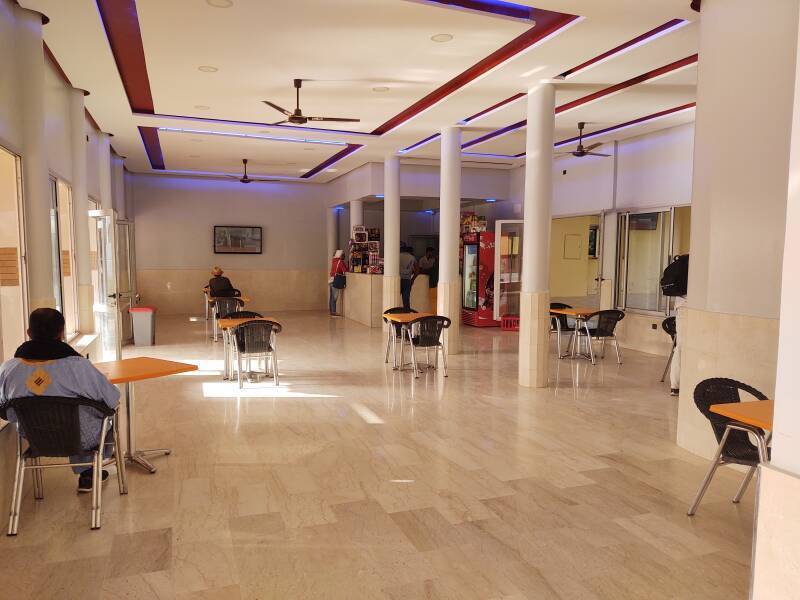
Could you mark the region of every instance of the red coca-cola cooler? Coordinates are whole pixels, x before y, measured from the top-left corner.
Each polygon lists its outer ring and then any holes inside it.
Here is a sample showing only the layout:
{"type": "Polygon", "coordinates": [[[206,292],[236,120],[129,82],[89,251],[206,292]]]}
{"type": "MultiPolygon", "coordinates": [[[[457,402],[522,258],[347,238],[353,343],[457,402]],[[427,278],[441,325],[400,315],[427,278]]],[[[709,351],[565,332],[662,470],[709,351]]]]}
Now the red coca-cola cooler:
{"type": "Polygon", "coordinates": [[[468,325],[480,327],[500,326],[500,321],[494,320],[493,310],[494,294],[494,270],[495,236],[494,232],[462,233],[462,322],[468,325]]]}

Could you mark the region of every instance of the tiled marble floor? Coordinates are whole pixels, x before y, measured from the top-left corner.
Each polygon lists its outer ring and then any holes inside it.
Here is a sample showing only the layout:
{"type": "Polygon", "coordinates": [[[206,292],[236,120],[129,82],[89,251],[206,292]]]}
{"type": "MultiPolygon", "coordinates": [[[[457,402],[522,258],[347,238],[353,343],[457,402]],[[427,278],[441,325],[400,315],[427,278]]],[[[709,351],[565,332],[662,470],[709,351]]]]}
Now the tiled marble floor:
{"type": "Polygon", "coordinates": [[[221,346],[208,340],[205,323],[176,317],[159,321],[159,346],[140,353],[200,363],[200,372],[138,384],[139,440],[142,446],[172,445],[173,455],[155,459],[160,470],[154,476],[130,469],[130,495],[120,498],[113,482],[104,489],[104,527],[89,531],[88,495],[76,496],[71,474],[47,472],[44,502],[25,499],[18,538],[0,538],[0,598],[252,599],[433,600],[746,598],[753,508],[752,489],[741,506],[730,504],[739,474],[723,469],[694,520],[684,513],[707,464],[673,444],[677,405],[658,381],[664,360],[628,351],[621,367],[610,358],[594,367],[584,362],[552,360],[553,387],[537,392],[516,385],[516,334],[465,328],[465,353],[450,360],[450,378],[430,372],[417,379],[384,367],[382,332],[315,313],[280,314],[285,326],[280,345],[281,388],[267,382],[251,384],[240,394],[235,384],[220,382],[221,346]]]}

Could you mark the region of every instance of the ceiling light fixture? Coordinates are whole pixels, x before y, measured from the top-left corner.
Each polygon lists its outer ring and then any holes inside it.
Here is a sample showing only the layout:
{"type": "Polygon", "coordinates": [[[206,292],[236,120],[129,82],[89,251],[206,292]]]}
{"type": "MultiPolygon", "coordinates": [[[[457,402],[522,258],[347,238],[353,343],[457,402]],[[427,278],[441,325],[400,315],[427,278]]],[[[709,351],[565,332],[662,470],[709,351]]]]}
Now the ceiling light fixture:
{"type": "Polygon", "coordinates": [[[485,201],[487,203],[493,203],[497,202],[497,199],[495,198],[486,198],[485,201]]]}
{"type": "Polygon", "coordinates": [[[387,86],[377,86],[372,88],[372,91],[378,93],[384,93],[389,91],[391,89],[387,86]]]}
{"type": "Polygon", "coordinates": [[[438,43],[444,43],[452,41],[454,37],[452,34],[446,33],[439,33],[430,37],[431,41],[438,43]]]}
{"type": "Polygon", "coordinates": [[[229,8],[233,6],[233,0],[206,0],[206,2],[209,6],[217,8],[229,8]]]}
{"type": "Polygon", "coordinates": [[[213,73],[218,72],[219,69],[215,67],[207,65],[202,65],[198,67],[198,70],[205,73],[213,73]]]}

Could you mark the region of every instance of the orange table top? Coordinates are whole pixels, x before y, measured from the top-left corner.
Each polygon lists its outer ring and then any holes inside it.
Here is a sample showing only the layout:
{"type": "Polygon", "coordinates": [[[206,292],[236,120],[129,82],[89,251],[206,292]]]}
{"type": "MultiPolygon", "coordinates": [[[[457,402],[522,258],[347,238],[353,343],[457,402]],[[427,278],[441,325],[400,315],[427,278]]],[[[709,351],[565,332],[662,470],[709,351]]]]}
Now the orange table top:
{"type": "MultiPolygon", "coordinates": [[[[236,298],[243,301],[245,303],[247,303],[251,301],[250,297],[244,296],[240,296],[236,297],[219,297],[220,298],[236,298]]],[[[218,297],[216,297],[208,296],[208,301],[209,303],[213,303],[218,297]]]]}
{"type": "Polygon", "coordinates": [[[768,430],[772,430],[773,422],[774,400],[764,400],[762,401],[753,401],[710,405],[710,411],[743,423],[763,429],[768,430]]]}
{"type": "Polygon", "coordinates": [[[555,309],[556,308],[548,310],[552,314],[561,314],[569,316],[574,317],[582,318],[592,314],[598,311],[598,309],[578,308],[565,308],[555,309]]]}
{"type": "Polygon", "coordinates": [[[253,321],[271,321],[280,324],[280,323],[277,319],[270,317],[262,317],[258,318],[225,318],[219,319],[218,324],[221,329],[226,329],[236,327],[246,322],[253,321]]]}
{"type": "Polygon", "coordinates": [[[112,384],[117,384],[149,379],[198,370],[196,365],[148,357],[136,357],[115,361],[103,362],[93,364],[97,369],[107,377],[112,384]]]}
{"type": "Polygon", "coordinates": [[[419,312],[417,313],[401,313],[383,314],[384,318],[395,323],[402,324],[406,324],[419,318],[423,317],[436,316],[435,313],[419,312]]]}

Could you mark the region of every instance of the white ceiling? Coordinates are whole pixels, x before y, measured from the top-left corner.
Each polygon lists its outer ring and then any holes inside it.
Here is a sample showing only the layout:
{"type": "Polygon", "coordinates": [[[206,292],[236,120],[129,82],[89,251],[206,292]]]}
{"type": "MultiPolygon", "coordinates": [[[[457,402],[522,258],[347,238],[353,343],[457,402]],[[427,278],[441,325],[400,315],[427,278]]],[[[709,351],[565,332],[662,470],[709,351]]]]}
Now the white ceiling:
{"type": "MultiPolygon", "coordinates": [[[[266,123],[281,120],[281,115],[260,102],[266,99],[294,109],[292,78],[313,79],[304,84],[300,105],[306,114],[362,118],[358,124],[323,124],[319,126],[367,133],[527,30],[528,26],[517,21],[406,0],[293,0],[289,2],[234,0],[231,9],[212,8],[203,0],[136,0],[145,55],[156,114],[266,123]],[[454,35],[449,43],[434,43],[429,37],[442,32],[454,35]],[[215,73],[200,73],[201,64],[219,68],[215,73]],[[386,93],[371,91],[376,86],[390,87],[386,93]]],[[[429,110],[381,137],[232,123],[228,124],[132,114],[94,0],[19,0],[22,5],[46,13],[52,21],[45,28],[45,40],[73,84],[91,92],[86,105],[101,127],[114,135],[114,145],[131,171],[151,171],[137,125],[364,144],[363,148],[312,179],[323,182],[410,145],[531,86],[544,77],[552,77],[674,18],[697,19],[684,0],[515,0],[520,4],[580,15],[582,20],[453,94],[429,110]]],[[[168,170],[239,173],[242,157],[251,159],[250,174],[295,178],[340,150],[342,146],[167,131],[159,132],[166,166],[168,170]]],[[[621,123],[695,100],[696,68],[688,68],[558,116],[556,140],[573,136],[577,120],[596,122],[594,130],[621,123]]],[[[697,25],[692,23],[557,84],[559,105],[697,53],[697,25]]],[[[525,118],[525,101],[512,104],[473,123],[482,131],[465,131],[465,141],[525,118]]],[[[524,129],[469,149],[476,152],[516,154],[524,151],[524,129]]],[[[608,142],[692,119],[692,110],[600,138],[608,142]]],[[[439,144],[433,142],[408,156],[435,160],[439,144]]]]}

